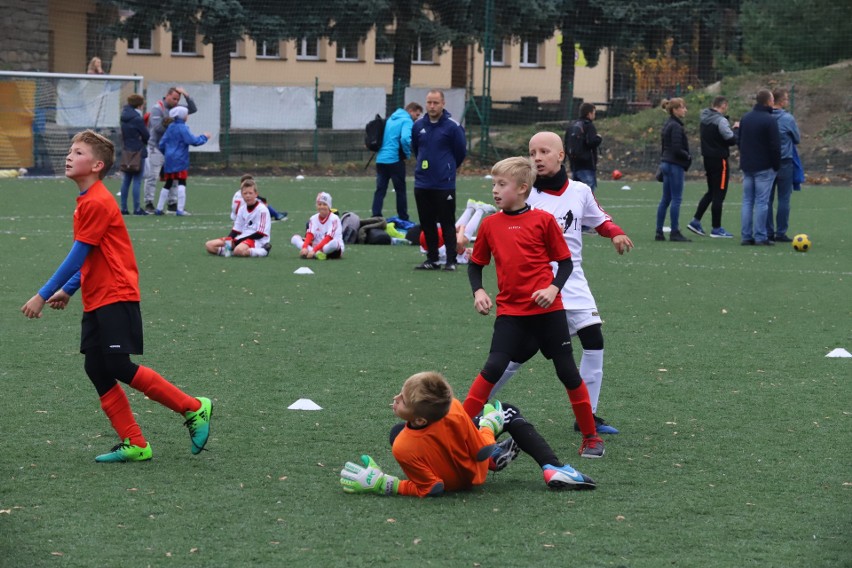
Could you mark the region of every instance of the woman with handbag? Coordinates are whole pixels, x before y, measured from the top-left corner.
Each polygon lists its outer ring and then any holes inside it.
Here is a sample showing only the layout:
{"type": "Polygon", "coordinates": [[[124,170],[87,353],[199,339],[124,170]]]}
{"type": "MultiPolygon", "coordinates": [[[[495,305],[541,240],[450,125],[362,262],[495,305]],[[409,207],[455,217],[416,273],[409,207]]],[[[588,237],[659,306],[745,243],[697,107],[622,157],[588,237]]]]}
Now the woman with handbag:
{"type": "Polygon", "coordinates": [[[665,241],[663,226],[667,211],[670,206],[671,226],[670,241],[681,242],[691,242],[679,231],[679,214],[683,193],[685,172],[689,169],[692,159],[689,149],[688,141],[682,121],[686,114],[687,110],[684,100],[680,98],[673,98],[662,101],[662,107],[670,115],[662,130],[661,137],[662,145],[660,169],[663,177],[663,193],[657,212],[655,241],[665,241]]]}
{"type": "Polygon", "coordinates": [[[125,215],[129,214],[127,207],[128,190],[132,184],[134,215],[148,215],[140,206],[140,188],[144,173],[144,168],[147,156],[147,142],[149,138],[149,132],[144,123],[141,110],[145,99],[140,95],[135,93],[128,96],[127,103],[122,110],[120,119],[123,144],[122,153],[120,161],[120,169],[124,175],[121,190],[121,213],[125,215]]]}

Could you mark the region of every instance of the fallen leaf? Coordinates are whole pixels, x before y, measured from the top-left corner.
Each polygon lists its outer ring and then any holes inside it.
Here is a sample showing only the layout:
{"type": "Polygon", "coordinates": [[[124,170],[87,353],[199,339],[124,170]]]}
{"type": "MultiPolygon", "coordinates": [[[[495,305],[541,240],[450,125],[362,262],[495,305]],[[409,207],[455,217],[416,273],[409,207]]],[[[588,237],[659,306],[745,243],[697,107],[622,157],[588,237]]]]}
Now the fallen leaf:
{"type": "Polygon", "coordinates": [[[615,517],[617,521],[622,521],[626,520],[625,516],[621,515],[619,515],[615,517]]]}
{"type": "Polygon", "coordinates": [[[55,551],[50,553],[52,554],[50,555],[57,556],[62,556],[65,554],[62,552],[55,551]]]}
{"type": "Polygon", "coordinates": [[[667,369],[663,368],[658,369],[659,372],[667,372],[667,369]]]}
{"type": "Polygon", "coordinates": [[[166,552],[165,555],[166,557],[170,558],[172,557],[172,553],[170,552],[166,552]]]}
{"type": "Polygon", "coordinates": [[[286,476],[283,476],[279,477],[280,482],[281,481],[283,481],[287,480],[288,477],[286,476]]]}
{"type": "Polygon", "coordinates": [[[546,544],[546,543],[542,545],[544,546],[542,547],[547,548],[555,548],[555,545],[551,544],[546,544]]]}
{"type": "Polygon", "coordinates": [[[415,545],[419,545],[422,541],[422,539],[421,538],[417,538],[413,540],[413,544],[415,545]]]}
{"type": "Polygon", "coordinates": [[[396,521],[396,519],[392,518],[388,518],[386,522],[391,523],[395,523],[396,521]]]}
{"type": "Polygon", "coordinates": [[[195,547],[192,547],[189,552],[192,554],[193,553],[195,553],[199,551],[199,548],[195,547]]]}

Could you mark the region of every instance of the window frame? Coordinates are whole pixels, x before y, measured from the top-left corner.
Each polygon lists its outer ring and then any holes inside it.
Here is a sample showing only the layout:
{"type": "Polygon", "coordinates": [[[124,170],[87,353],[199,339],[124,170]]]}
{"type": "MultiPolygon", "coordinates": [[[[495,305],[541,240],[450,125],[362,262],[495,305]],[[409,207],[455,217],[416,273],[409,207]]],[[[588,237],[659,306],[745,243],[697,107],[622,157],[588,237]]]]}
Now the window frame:
{"type": "Polygon", "coordinates": [[[308,37],[304,37],[297,41],[296,60],[303,61],[321,61],[320,44],[320,38],[313,39],[316,49],[316,55],[310,55],[306,54],[308,45],[308,42],[312,40],[308,37]]]}

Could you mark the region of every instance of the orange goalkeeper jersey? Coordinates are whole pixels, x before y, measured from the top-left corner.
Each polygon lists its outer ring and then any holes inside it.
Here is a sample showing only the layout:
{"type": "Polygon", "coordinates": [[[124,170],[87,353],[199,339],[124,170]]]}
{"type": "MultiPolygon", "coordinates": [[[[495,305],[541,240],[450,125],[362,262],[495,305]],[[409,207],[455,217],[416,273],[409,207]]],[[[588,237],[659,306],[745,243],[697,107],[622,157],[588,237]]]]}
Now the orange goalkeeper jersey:
{"type": "Polygon", "coordinates": [[[447,415],[440,420],[420,429],[409,428],[408,423],[395,440],[392,448],[393,454],[408,479],[401,480],[398,493],[402,495],[425,497],[441,482],[446,491],[464,490],[484,483],[488,472],[488,460],[476,462],[476,455],[480,449],[495,442],[493,434],[487,427],[480,431],[466,413],[461,403],[455,398],[447,415]]]}

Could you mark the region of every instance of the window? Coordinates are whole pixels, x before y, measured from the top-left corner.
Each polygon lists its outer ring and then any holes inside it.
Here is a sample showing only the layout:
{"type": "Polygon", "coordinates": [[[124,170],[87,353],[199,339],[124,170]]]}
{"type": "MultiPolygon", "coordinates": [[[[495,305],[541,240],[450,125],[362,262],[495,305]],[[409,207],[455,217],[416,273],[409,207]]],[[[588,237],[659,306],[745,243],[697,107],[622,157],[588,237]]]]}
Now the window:
{"type": "Polygon", "coordinates": [[[303,38],[297,42],[297,60],[319,60],[319,38],[303,38]]]}
{"type": "Polygon", "coordinates": [[[527,41],[523,41],[521,44],[520,66],[525,67],[539,67],[539,44],[527,41]]]}
{"type": "Polygon", "coordinates": [[[341,42],[337,43],[337,61],[359,61],[359,44],[356,40],[352,42],[341,42]]]}
{"type": "Polygon", "coordinates": [[[418,38],[417,44],[413,48],[412,63],[432,63],[434,59],[434,52],[433,48],[418,38]]]}
{"type": "Polygon", "coordinates": [[[386,34],[377,32],[375,42],[375,61],[385,63],[393,62],[394,57],[393,50],[393,44],[386,34]]]}
{"type": "Polygon", "coordinates": [[[230,54],[230,58],[238,58],[245,57],[245,44],[243,40],[236,40],[233,48],[230,54]]]}
{"type": "Polygon", "coordinates": [[[152,42],[153,31],[148,31],[150,32],[140,34],[133,37],[128,40],[128,53],[153,53],[153,40],[152,42]]]}
{"type": "Polygon", "coordinates": [[[172,37],[172,55],[196,55],[196,36],[194,29],[182,32],[173,32],[172,37]]]}
{"type": "Polygon", "coordinates": [[[256,56],[259,59],[280,59],[280,49],[278,41],[263,41],[257,43],[256,56]]]}
{"type": "Polygon", "coordinates": [[[498,41],[494,46],[491,52],[491,66],[502,66],[506,64],[504,56],[504,44],[502,41],[498,41]]]}

